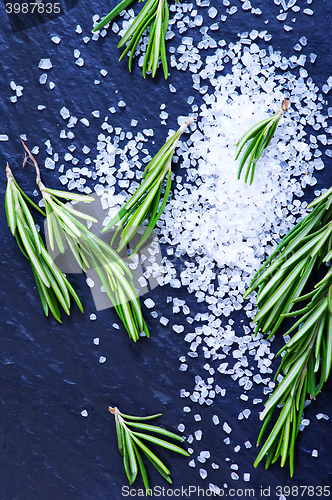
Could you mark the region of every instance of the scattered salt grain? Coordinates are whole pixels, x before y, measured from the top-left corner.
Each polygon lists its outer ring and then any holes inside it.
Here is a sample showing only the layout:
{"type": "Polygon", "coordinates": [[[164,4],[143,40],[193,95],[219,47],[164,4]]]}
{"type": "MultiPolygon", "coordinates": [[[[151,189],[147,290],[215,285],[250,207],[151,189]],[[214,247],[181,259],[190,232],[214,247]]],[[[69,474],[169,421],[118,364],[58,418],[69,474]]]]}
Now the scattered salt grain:
{"type": "Polygon", "coordinates": [[[155,302],[150,298],[149,298],[145,300],[144,303],[146,307],[150,309],[154,307],[155,306],[155,302]]]}
{"type": "Polygon", "coordinates": [[[41,69],[46,70],[52,68],[52,64],[50,59],[49,58],[47,59],[41,59],[38,66],[41,69]]]}
{"type": "Polygon", "coordinates": [[[178,428],[179,432],[183,433],[185,430],[185,425],[181,423],[181,424],[178,425],[178,428]]]}
{"type": "Polygon", "coordinates": [[[59,44],[61,42],[61,38],[58,36],[53,36],[51,39],[52,42],[56,44],[59,44]]]}
{"type": "Polygon", "coordinates": [[[224,422],[223,426],[223,430],[228,434],[230,434],[232,432],[232,428],[229,426],[227,422],[224,422]]]}
{"type": "Polygon", "coordinates": [[[312,457],[318,457],[318,450],[317,449],[313,449],[312,452],[312,457]]]}
{"type": "Polygon", "coordinates": [[[75,61],[75,63],[76,65],[81,67],[82,66],[84,65],[84,59],[80,57],[75,61]]]}
{"type": "Polygon", "coordinates": [[[173,327],[172,327],[175,332],[178,333],[182,333],[184,330],[184,326],[182,325],[173,325],[173,327]]]}
{"type": "Polygon", "coordinates": [[[87,417],[88,416],[88,412],[85,408],[85,410],[81,411],[81,416],[83,417],[87,417]]]}
{"type": "Polygon", "coordinates": [[[107,358],[103,356],[100,356],[99,359],[99,363],[103,364],[104,363],[105,363],[107,358]]]}
{"type": "Polygon", "coordinates": [[[8,141],[9,139],[8,135],[4,134],[1,134],[0,137],[0,141],[8,141]]]}
{"type": "Polygon", "coordinates": [[[218,425],[220,422],[219,417],[217,415],[213,415],[212,420],[215,425],[218,425]]]}
{"type": "Polygon", "coordinates": [[[167,326],[167,325],[169,321],[169,319],[163,316],[162,316],[159,321],[160,321],[160,322],[163,326],[167,326]]]}
{"type": "Polygon", "coordinates": [[[95,337],[97,338],[94,338],[93,342],[95,345],[99,345],[100,341],[99,337],[95,337]]]}
{"type": "Polygon", "coordinates": [[[82,30],[83,31],[80,25],[77,25],[75,31],[77,32],[75,33],[82,34],[82,30]]]}
{"type": "Polygon", "coordinates": [[[41,84],[45,84],[47,80],[48,75],[46,74],[42,74],[39,79],[39,83],[41,84]]]}
{"type": "Polygon", "coordinates": [[[206,470],[202,468],[200,470],[199,468],[199,473],[202,479],[205,479],[207,476],[208,475],[206,470]]]}
{"type": "Polygon", "coordinates": [[[91,315],[90,313],[90,319],[91,321],[96,320],[97,317],[96,314],[92,313],[91,315]]]}
{"type": "Polygon", "coordinates": [[[198,442],[199,441],[202,439],[202,432],[201,430],[197,430],[196,432],[195,430],[194,436],[195,434],[195,438],[198,442]]]}

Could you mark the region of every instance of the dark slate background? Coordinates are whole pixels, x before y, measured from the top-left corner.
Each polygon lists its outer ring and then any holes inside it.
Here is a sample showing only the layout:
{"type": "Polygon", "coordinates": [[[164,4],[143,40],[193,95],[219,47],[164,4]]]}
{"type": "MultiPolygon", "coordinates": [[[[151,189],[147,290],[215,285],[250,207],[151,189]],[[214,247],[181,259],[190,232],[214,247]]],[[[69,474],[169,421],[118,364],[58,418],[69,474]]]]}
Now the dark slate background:
{"type": "MultiPolygon", "coordinates": [[[[7,227],[3,208],[0,228],[2,237],[0,303],[1,342],[0,357],[0,500],[111,500],[121,498],[121,488],[127,481],[117,449],[114,422],[107,410],[109,405],[116,405],[127,413],[144,415],[163,411],[159,424],[176,431],[179,422],[186,423],[186,436],[202,427],[203,440],[194,444],[195,458],[201,450],[210,450],[212,458],[221,468],[213,471],[208,463],[201,466],[210,472],[205,482],[198,476],[198,470],[189,468],[187,459],[174,454],[160,451],[160,455],[170,467],[174,488],[192,485],[207,488],[209,482],[236,488],[255,488],[255,499],[261,498],[260,487],[271,487],[271,498],[276,498],[276,485],[330,485],[332,472],[331,455],[331,421],[317,420],[315,414],[323,411],[332,417],[332,382],[328,382],[316,401],[305,411],[312,424],[300,436],[297,443],[295,476],[290,480],[287,470],[274,465],[266,472],[262,464],[254,470],[255,448],[234,453],[232,448],[248,439],[254,444],[260,428],[257,412],[262,406],[245,405],[238,399],[242,391],[230,377],[215,376],[215,381],[227,389],[226,398],[216,398],[213,407],[199,406],[179,397],[179,387],[193,390],[195,373],[205,377],[203,355],[191,360],[188,372],[179,372],[179,356],[186,353],[183,337],[162,326],[146,312],[151,338],[132,343],[123,328],[118,331],[111,326],[117,318],[113,310],[97,312],[97,321],[91,322],[88,316],[96,310],[83,275],[71,275],[70,279],[82,299],[85,310],[84,316],[74,306],[69,317],[64,317],[62,325],[43,315],[29,264],[21,254],[7,227]],[[233,426],[231,448],[223,444],[225,434],[210,421],[214,413],[233,426]],[[237,422],[237,414],[246,406],[254,410],[250,420],[237,422]],[[240,481],[231,481],[229,466],[233,461],[239,464],[240,481]],[[243,472],[251,472],[251,483],[243,482],[243,472]],[[192,413],[184,414],[182,409],[188,403],[192,408],[192,413]],[[202,414],[202,422],[194,422],[193,413],[202,414]],[[310,457],[313,447],[320,451],[317,459],[310,457]],[[98,362],[100,354],[108,357],[105,365],[98,362]],[[82,418],[80,411],[88,409],[89,418],[82,418]],[[94,346],[93,337],[100,337],[100,346],[94,346]]],[[[177,115],[186,115],[191,111],[186,102],[188,95],[195,95],[195,102],[200,103],[200,97],[192,88],[191,74],[172,69],[167,83],[160,73],[155,80],[143,79],[136,62],[132,74],[128,73],[126,59],[118,63],[117,36],[110,31],[105,38],[84,45],[81,38],[91,31],[93,13],[106,14],[116,2],[64,0],[61,4],[62,14],[53,17],[6,15],[4,4],[0,4],[1,97],[0,134],[8,134],[10,141],[1,143],[1,194],[5,191],[5,165],[8,161],[20,185],[31,195],[35,188],[33,169],[22,170],[23,154],[19,134],[27,134],[29,147],[40,145],[39,161],[42,166],[46,155],[44,142],[49,139],[55,152],[60,154],[59,166],[69,142],[59,139],[59,132],[65,125],[58,112],[64,105],[76,116],[90,119],[90,128],[78,123],[74,129],[76,152],[82,167],[85,157],[79,150],[85,144],[91,148],[90,158],[95,158],[95,147],[103,117],[110,113],[106,110],[123,98],[128,105],[110,118],[110,123],[129,131],[131,118],[139,119],[139,129],[154,128],[155,144],[149,144],[150,153],[155,153],[164,142],[168,128],[177,128],[177,115]],[[51,57],[53,65],[48,78],[57,84],[54,90],[39,84],[39,77],[44,71],[38,69],[39,59],[51,57]],[[14,94],[9,85],[11,79],[24,87],[23,95],[15,105],[8,98],[14,94]],[[159,108],[165,101],[169,115],[167,127],[160,125],[159,108]],[[80,69],[74,64],[73,51],[76,47],[80,50],[86,64],[80,69]],[[62,40],[59,46],[52,43],[50,37],[58,34],[62,40]],[[100,120],[90,116],[94,108],[102,111],[100,120]],[[84,29],[81,37],[74,32],[77,23],[84,29]],[[105,79],[98,73],[102,67],[109,71],[105,79]],[[177,88],[176,94],[169,93],[169,82],[177,88]],[[43,112],[36,109],[39,103],[48,106],[43,112]],[[102,81],[97,87],[93,82],[96,77],[102,81]]],[[[316,52],[318,57],[314,65],[307,62],[306,68],[320,88],[331,74],[330,39],[332,12],[330,1],[316,0],[310,6],[316,11],[312,18],[301,13],[288,15],[287,23],[293,26],[293,31],[286,33],[276,17],[281,9],[270,0],[254,0],[253,6],[262,8],[263,15],[259,17],[243,11],[238,0],[233,1],[240,9],[213,36],[236,42],[238,32],[267,29],[273,36],[271,44],[289,58],[300,36],[306,35],[308,42],[302,53],[316,52]],[[296,23],[289,22],[295,16],[296,23]]],[[[158,314],[171,315],[165,299],[168,295],[184,298],[194,313],[206,311],[185,289],[175,291],[167,286],[152,291],[158,314]]],[[[311,200],[314,189],[331,186],[331,158],[323,157],[327,168],[317,174],[318,185],[305,191],[305,199],[311,200]]],[[[60,188],[58,172],[43,169],[43,180],[49,187],[60,188]]],[[[149,467],[150,485],[168,486],[157,473],[149,467]]],[[[261,388],[257,387],[248,393],[250,397],[261,397],[261,388]]],[[[221,15],[226,11],[219,1],[211,0],[221,15]]],[[[200,40],[199,29],[184,34],[200,40]]],[[[183,316],[171,318],[170,325],[185,321],[183,316]]],[[[244,318],[243,313],[237,313],[235,326],[244,318]]],[[[276,352],[281,344],[277,338],[273,348],[276,352]]],[[[178,38],[167,45],[179,46],[178,38]]],[[[206,8],[201,8],[204,17],[208,20],[206,8]]],[[[134,487],[143,487],[140,478],[134,487]]],[[[306,6],[303,0],[298,5],[306,6]]]]}

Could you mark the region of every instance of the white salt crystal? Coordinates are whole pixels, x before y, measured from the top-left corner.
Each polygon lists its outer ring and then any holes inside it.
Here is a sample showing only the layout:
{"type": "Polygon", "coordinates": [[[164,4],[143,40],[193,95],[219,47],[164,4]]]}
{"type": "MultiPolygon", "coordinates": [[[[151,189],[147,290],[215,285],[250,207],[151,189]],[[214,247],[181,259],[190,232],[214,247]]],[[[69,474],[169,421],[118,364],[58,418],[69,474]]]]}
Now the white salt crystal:
{"type": "Polygon", "coordinates": [[[209,17],[213,19],[217,16],[218,12],[216,8],[214,7],[212,7],[208,9],[208,13],[209,17]]]}
{"type": "Polygon", "coordinates": [[[239,479],[239,475],[237,473],[233,472],[231,473],[231,477],[233,480],[237,480],[239,479]]]}
{"type": "Polygon", "coordinates": [[[149,298],[145,300],[144,303],[146,307],[150,309],[151,307],[152,309],[155,305],[155,302],[150,298],[149,298]]]}
{"type": "Polygon", "coordinates": [[[66,107],[62,107],[60,111],[60,115],[61,115],[63,119],[68,119],[70,117],[70,113],[68,109],[66,107]]]}
{"type": "Polygon", "coordinates": [[[105,69],[101,69],[100,72],[103,77],[106,77],[108,73],[105,69]]]}
{"type": "Polygon", "coordinates": [[[223,430],[228,434],[230,434],[232,432],[232,428],[229,426],[227,422],[224,422],[223,426],[223,430]]]}
{"type": "Polygon", "coordinates": [[[45,167],[52,170],[55,168],[55,163],[51,158],[47,157],[45,160],[45,167]]]}
{"type": "Polygon", "coordinates": [[[312,9],[306,8],[307,9],[303,9],[303,13],[309,16],[311,16],[315,13],[314,12],[312,9]]]}
{"type": "Polygon", "coordinates": [[[41,84],[45,84],[47,80],[48,75],[46,74],[42,74],[39,79],[39,83],[41,84]]]}
{"type": "Polygon", "coordinates": [[[87,417],[88,416],[88,412],[86,409],[82,411],[81,412],[82,417],[87,417]]]}
{"type": "Polygon", "coordinates": [[[250,473],[244,473],[244,477],[243,475],[244,481],[249,482],[250,480],[250,473]]]}
{"type": "Polygon", "coordinates": [[[99,337],[95,337],[97,338],[94,338],[93,342],[95,345],[99,345],[100,341],[99,337]]]}
{"type": "Polygon", "coordinates": [[[77,49],[75,49],[73,55],[74,53],[74,56],[77,60],[80,56],[80,51],[77,49]]]}
{"type": "Polygon", "coordinates": [[[99,359],[99,363],[105,363],[107,358],[103,356],[100,356],[99,359]]]}
{"type": "Polygon", "coordinates": [[[118,103],[118,107],[120,107],[121,108],[126,106],[126,103],[122,100],[121,99],[118,103]]]}
{"type": "Polygon", "coordinates": [[[202,432],[201,430],[197,430],[196,432],[195,430],[194,436],[195,434],[195,438],[198,442],[199,441],[202,439],[202,432]]]}
{"type": "Polygon", "coordinates": [[[178,428],[179,432],[182,432],[182,434],[185,430],[185,425],[181,423],[181,424],[178,425],[178,428]]]}
{"type": "Polygon", "coordinates": [[[171,84],[169,84],[169,89],[171,93],[175,93],[176,92],[176,88],[171,84]]]}
{"type": "Polygon", "coordinates": [[[0,141],[8,141],[9,139],[8,135],[4,134],[1,134],[0,137],[0,141]]]}
{"type": "Polygon", "coordinates": [[[52,42],[56,44],[59,44],[61,42],[61,38],[58,36],[53,36],[51,39],[52,42]]]}
{"type": "Polygon", "coordinates": [[[52,68],[52,64],[50,59],[48,58],[46,59],[41,59],[38,66],[41,70],[42,69],[46,70],[52,68]]]}
{"type": "Polygon", "coordinates": [[[208,475],[206,470],[202,468],[200,470],[199,468],[199,473],[202,479],[205,479],[207,476],[208,475]]]}
{"type": "Polygon", "coordinates": [[[312,452],[312,457],[318,457],[318,450],[317,449],[313,449],[312,452]]]}
{"type": "Polygon", "coordinates": [[[82,66],[84,65],[84,59],[80,57],[75,61],[75,63],[76,65],[81,67],[82,66]]]}
{"type": "Polygon", "coordinates": [[[77,25],[75,31],[77,32],[75,33],[81,34],[83,30],[82,29],[80,25],[77,25]]]}
{"type": "Polygon", "coordinates": [[[189,463],[188,465],[191,467],[195,467],[196,465],[195,461],[193,458],[189,463]]]}
{"type": "Polygon", "coordinates": [[[162,316],[159,321],[160,321],[160,322],[163,326],[167,326],[167,325],[169,321],[169,319],[163,316],[162,316]]]}
{"type": "Polygon", "coordinates": [[[87,285],[91,288],[94,287],[94,283],[95,284],[93,280],[89,277],[89,278],[86,279],[86,281],[87,285]]]}
{"type": "Polygon", "coordinates": [[[90,123],[89,125],[89,120],[85,118],[83,118],[79,120],[81,121],[81,122],[84,126],[89,127],[90,123]]]}
{"type": "Polygon", "coordinates": [[[96,320],[97,317],[96,314],[92,313],[91,315],[90,313],[90,320],[93,320],[91,321],[96,320]]]}
{"type": "Polygon", "coordinates": [[[218,425],[220,421],[218,416],[217,415],[213,415],[212,420],[215,425],[218,425]]]}
{"type": "Polygon", "coordinates": [[[250,441],[247,440],[244,444],[247,449],[251,448],[252,447],[252,443],[251,445],[250,441]]]}
{"type": "Polygon", "coordinates": [[[194,417],[195,421],[201,421],[201,415],[197,414],[195,414],[194,417]]]}
{"type": "Polygon", "coordinates": [[[173,327],[172,327],[175,332],[178,333],[182,333],[184,330],[184,326],[182,325],[173,325],[173,327]]]}
{"type": "Polygon", "coordinates": [[[113,323],[112,327],[113,325],[113,328],[118,329],[120,328],[118,324],[117,323],[113,323]]]}
{"type": "Polygon", "coordinates": [[[51,90],[55,88],[55,83],[51,81],[50,83],[49,81],[49,87],[51,90]]]}

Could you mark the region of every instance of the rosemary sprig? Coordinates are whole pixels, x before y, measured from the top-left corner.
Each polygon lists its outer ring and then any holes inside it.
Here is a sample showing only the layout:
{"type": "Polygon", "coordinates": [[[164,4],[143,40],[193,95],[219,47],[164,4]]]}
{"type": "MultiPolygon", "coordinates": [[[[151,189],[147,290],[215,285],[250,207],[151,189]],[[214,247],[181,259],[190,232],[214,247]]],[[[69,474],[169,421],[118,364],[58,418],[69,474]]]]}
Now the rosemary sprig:
{"type": "Polygon", "coordinates": [[[30,262],[35,279],[44,312],[46,316],[51,312],[57,321],[61,322],[61,315],[59,307],[59,302],[67,314],[70,315],[70,295],[72,296],[83,313],[82,305],[76,293],[64,275],[60,271],[55,264],[47,251],[38,231],[26,202],[26,201],[45,216],[44,212],[28,198],[18,185],[14,177],[8,164],[6,169],[7,179],[7,185],[5,199],[6,214],[9,227],[12,233],[15,237],[19,247],[23,254],[30,262]]]}
{"type": "Polygon", "coordinates": [[[151,234],[166,204],[171,188],[171,166],[173,155],[179,139],[184,130],[194,121],[190,117],[170,138],[153,158],[146,167],[143,176],[144,180],[140,186],[129,200],[102,230],[104,232],[109,230],[118,223],[120,223],[113,236],[112,243],[118,233],[122,230],[118,250],[121,251],[130,241],[137,232],[144,221],[148,218],[148,223],[144,232],[134,251],[134,254],[145,243],[151,234]],[[160,204],[162,194],[161,192],[164,180],[167,176],[167,184],[160,204]]]}
{"type": "Polygon", "coordinates": [[[140,422],[140,421],[149,420],[161,416],[161,413],[149,416],[143,417],[132,416],[121,413],[118,408],[109,406],[109,410],[115,418],[119,452],[123,455],[123,461],[126,474],[130,485],[134,482],[140,470],[146,491],[150,496],[151,492],[149,485],[145,466],[141,457],[142,451],[152,464],[166,481],[171,484],[170,471],[164,464],[148,447],[143,441],[147,441],[189,457],[189,453],[178,446],[158,437],[151,435],[151,433],[159,434],[180,441],[184,441],[184,438],[162,428],[140,422]],[[139,429],[144,432],[134,430],[139,429]]]}
{"type": "Polygon", "coordinates": [[[285,316],[290,315],[293,305],[301,294],[314,268],[318,268],[322,262],[328,262],[332,256],[332,188],[322,195],[307,207],[314,208],[308,215],[292,228],[257,272],[253,278],[249,288],[243,297],[246,297],[257,288],[259,288],[256,299],[258,311],[254,321],[257,322],[257,332],[260,328],[264,334],[270,332],[269,338],[275,334],[285,316]]]}
{"type": "Polygon", "coordinates": [[[93,268],[99,277],[106,292],[132,340],[137,341],[142,332],[149,336],[148,328],[143,318],[139,299],[135,289],[130,270],[123,260],[113,249],[97,236],[88,230],[78,219],[79,218],[92,222],[98,222],[94,218],[76,210],[67,203],[63,203],[59,198],[67,200],[86,202],[95,201],[92,197],[46,188],[42,182],[38,165],[36,161],[25,144],[22,143],[36,170],[37,176],[36,180],[44,201],[47,218],[47,231],[51,249],[54,250],[56,244],[61,253],[65,253],[65,244],[68,246],[78,264],[85,273],[88,268],[93,268]]]}
{"type": "Polygon", "coordinates": [[[253,182],[256,164],[264,149],[267,148],[274,135],[279,122],[284,113],[289,108],[289,100],[285,99],[282,104],[281,109],[270,117],[263,120],[250,129],[241,139],[237,144],[237,149],[235,159],[236,161],[247,142],[248,143],[239,164],[237,176],[239,180],[242,172],[242,171],[247,160],[248,160],[247,168],[245,176],[245,182],[247,182],[250,173],[250,185],[253,182]]]}
{"type": "MultiPolygon", "coordinates": [[[[151,71],[153,77],[155,77],[160,59],[161,59],[165,80],[168,76],[168,68],[166,55],[165,38],[167,32],[169,21],[169,9],[167,0],[147,0],[141,11],[127,30],[116,47],[120,48],[127,44],[119,60],[121,60],[128,51],[130,51],[129,61],[128,63],[130,72],[132,65],[132,60],[138,43],[146,29],[149,28],[149,41],[146,50],[143,65],[143,76],[146,77],[146,72],[151,71]]],[[[93,28],[93,32],[100,30],[107,24],[113,20],[117,15],[131,4],[134,0],[123,0],[106,16],[93,28]]]]}
{"type": "Polygon", "coordinates": [[[253,278],[250,288],[246,292],[245,297],[258,287],[257,299],[258,313],[254,319],[257,323],[257,330],[261,328],[264,333],[271,332],[269,338],[275,333],[285,317],[298,317],[292,326],[285,335],[289,335],[300,327],[278,354],[284,353],[276,377],[282,372],[284,377],[267,402],[260,418],[265,420],[258,438],[259,445],[267,426],[277,406],[281,408],[279,415],[255,462],[256,467],[266,454],[266,468],[280,457],[282,467],[289,458],[291,476],[294,470],[294,451],[297,434],[298,435],[307,392],[313,399],[320,392],[330,373],[332,360],[332,271],[330,267],[324,278],[308,293],[300,295],[313,271],[319,267],[321,263],[330,261],[332,257],[332,187],[307,206],[314,209],[288,233],[253,278]],[[294,304],[311,299],[308,303],[298,311],[292,311],[294,304]]]}
{"type": "MultiPolygon", "coordinates": [[[[266,454],[266,468],[280,457],[282,467],[289,458],[290,473],[292,477],[294,470],[294,449],[301,422],[307,392],[311,399],[315,399],[317,394],[321,391],[323,385],[327,380],[330,374],[332,359],[332,309],[331,305],[332,285],[331,274],[329,271],[324,279],[316,285],[311,302],[303,309],[292,314],[301,316],[297,323],[303,323],[297,332],[279,352],[280,355],[285,350],[276,378],[282,370],[284,377],[267,402],[263,411],[260,415],[261,420],[266,418],[256,444],[259,444],[269,421],[277,405],[282,406],[277,421],[265,442],[254,464],[256,467],[266,454]]],[[[286,333],[289,334],[295,329],[295,325],[286,333]]],[[[300,296],[297,301],[303,300],[300,296]]]]}

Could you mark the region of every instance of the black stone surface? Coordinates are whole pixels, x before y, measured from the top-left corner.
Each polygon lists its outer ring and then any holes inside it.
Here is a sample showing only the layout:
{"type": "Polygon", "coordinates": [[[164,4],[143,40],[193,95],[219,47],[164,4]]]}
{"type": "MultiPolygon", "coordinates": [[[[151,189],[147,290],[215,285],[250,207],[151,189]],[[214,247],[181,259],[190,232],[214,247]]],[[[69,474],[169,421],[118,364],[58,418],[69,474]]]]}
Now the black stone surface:
{"type": "MultiPolygon", "coordinates": [[[[52,318],[44,317],[29,264],[21,254],[7,226],[2,202],[0,263],[1,267],[0,303],[1,346],[0,351],[0,500],[110,500],[122,498],[121,487],[128,484],[117,448],[114,423],[107,410],[109,405],[116,405],[126,413],[143,415],[163,411],[163,416],[159,423],[176,432],[178,423],[184,422],[187,436],[199,428],[203,429],[203,441],[195,444],[195,456],[202,450],[210,450],[212,460],[220,465],[219,470],[212,470],[209,464],[202,465],[210,472],[206,480],[200,478],[197,469],[188,468],[188,459],[169,453],[159,453],[170,467],[174,488],[185,488],[182,498],[200,498],[197,492],[189,495],[189,485],[207,489],[209,482],[222,486],[226,482],[230,488],[255,488],[254,499],[263,498],[260,488],[271,488],[269,498],[276,499],[276,486],[330,486],[332,473],[331,452],[332,384],[330,379],[317,399],[305,412],[312,424],[299,437],[296,450],[296,467],[294,477],[290,480],[287,467],[281,470],[278,463],[266,471],[262,464],[254,470],[255,448],[244,450],[243,443],[248,439],[254,444],[259,431],[258,406],[248,406],[254,412],[249,421],[238,421],[241,389],[230,377],[216,376],[216,381],[228,390],[225,398],[217,398],[212,407],[194,405],[179,396],[180,387],[193,389],[195,373],[206,377],[202,356],[191,360],[188,372],[180,372],[178,358],[187,351],[182,335],[176,335],[169,326],[184,321],[184,316],[172,318],[167,329],[145,312],[152,338],[132,343],[121,325],[118,331],[111,326],[118,318],[113,310],[99,311],[94,322],[88,320],[95,307],[83,275],[71,275],[70,280],[82,299],[85,311],[84,316],[74,306],[69,318],[64,316],[62,326],[52,318]],[[239,465],[240,481],[232,481],[226,456],[239,465]],[[233,427],[230,447],[224,446],[223,419],[233,427]],[[320,412],[327,413],[331,420],[316,420],[315,415],[320,412]],[[217,413],[222,424],[214,427],[210,418],[217,413]],[[243,482],[243,472],[251,472],[251,483],[243,482]],[[192,413],[184,414],[182,410],[186,403],[192,407],[192,413]],[[194,422],[193,413],[202,414],[202,422],[194,422]],[[313,447],[320,451],[317,459],[310,457],[313,447]],[[99,355],[107,356],[106,364],[98,363],[99,355]],[[242,443],[242,450],[235,455],[233,447],[242,443]],[[93,345],[93,337],[100,337],[100,346],[93,345]],[[88,409],[88,418],[82,418],[80,411],[88,409]]],[[[190,113],[187,96],[195,94],[195,102],[200,103],[200,97],[192,88],[191,73],[170,68],[170,77],[165,83],[160,72],[155,80],[143,79],[136,61],[131,75],[128,71],[126,59],[118,63],[117,36],[110,31],[106,37],[96,42],[82,43],[82,36],[89,36],[94,13],[106,14],[116,2],[72,1],[61,2],[63,14],[54,19],[32,22],[6,15],[5,4],[0,4],[0,81],[1,95],[0,133],[9,135],[9,142],[1,142],[1,196],[5,189],[5,165],[8,161],[20,185],[31,197],[35,187],[32,169],[22,169],[23,152],[19,136],[26,133],[29,147],[40,145],[39,161],[42,166],[46,155],[44,143],[49,139],[55,152],[63,156],[70,142],[59,139],[59,131],[66,126],[58,112],[64,105],[78,118],[88,117],[91,126],[87,129],[80,123],[74,128],[76,153],[82,167],[85,158],[79,149],[85,144],[91,148],[90,158],[96,158],[95,147],[103,118],[108,114],[110,123],[129,131],[131,118],[139,119],[139,128],[153,128],[155,145],[148,144],[152,154],[164,143],[168,128],[177,128],[177,116],[190,113]],[[39,77],[44,71],[37,68],[40,59],[50,57],[54,67],[45,73],[56,85],[54,91],[39,83],[39,77]],[[14,94],[9,85],[11,80],[24,87],[23,95],[15,105],[8,97],[14,94]],[[159,125],[160,104],[166,102],[169,115],[167,127],[159,125]],[[111,116],[107,111],[122,98],[128,105],[111,116]],[[73,52],[77,47],[85,61],[83,68],[76,67],[73,52]],[[60,45],[53,44],[50,38],[56,34],[62,38],[60,45]],[[93,118],[90,113],[97,108],[101,111],[101,119],[93,118]],[[76,24],[82,25],[83,35],[75,33],[76,24]],[[101,77],[99,71],[103,68],[109,72],[106,78],[101,77]],[[176,87],[177,93],[169,93],[169,82],[176,87]],[[36,110],[39,103],[48,106],[42,111],[36,110]],[[96,78],[101,80],[101,85],[93,85],[96,78]]],[[[241,10],[241,1],[233,0],[240,10],[212,35],[227,42],[236,41],[238,32],[267,29],[273,36],[271,44],[289,58],[301,35],[309,39],[303,53],[318,53],[316,64],[305,64],[310,75],[320,88],[331,74],[331,3],[327,0],[315,0],[311,6],[315,16],[309,17],[302,13],[287,15],[296,18],[292,31],[286,33],[276,17],[281,9],[270,0],[253,0],[253,6],[264,11],[260,17],[241,10]]],[[[194,313],[206,311],[185,289],[174,290],[167,286],[151,291],[157,313],[172,316],[165,301],[168,295],[184,298],[194,313]]],[[[318,185],[306,190],[304,199],[312,199],[314,189],[332,185],[331,158],[324,156],[325,169],[317,173],[318,185]]],[[[57,171],[43,170],[44,183],[51,187],[60,188],[57,171]]],[[[168,486],[150,466],[149,471],[151,486],[168,486]]],[[[221,1],[211,0],[221,14],[226,13],[221,1]]],[[[250,398],[261,396],[261,388],[249,391],[250,398]]],[[[233,316],[236,327],[245,316],[241,313],[233,316]]],[[[201,36],[198,29],[188,34],[198,40],[201,36]]],[[[180,40],[178,36],[167,45],[179,46],[180,40]]],[[[140,478],[133,487],[143,488],[140,478]]],[[[204,18],[208,19],[206,8],[201,8],[204,18]]],[[[273,349],[277,352],[280,341],[276,340],[273,349]]],[[[307,493],[301,498],[319,498],[307,493]]],[[[241,499],[239,491],[232,498],[241,499]]],[[[297,3],[305,8],[304,0],[297,3]]]]}

